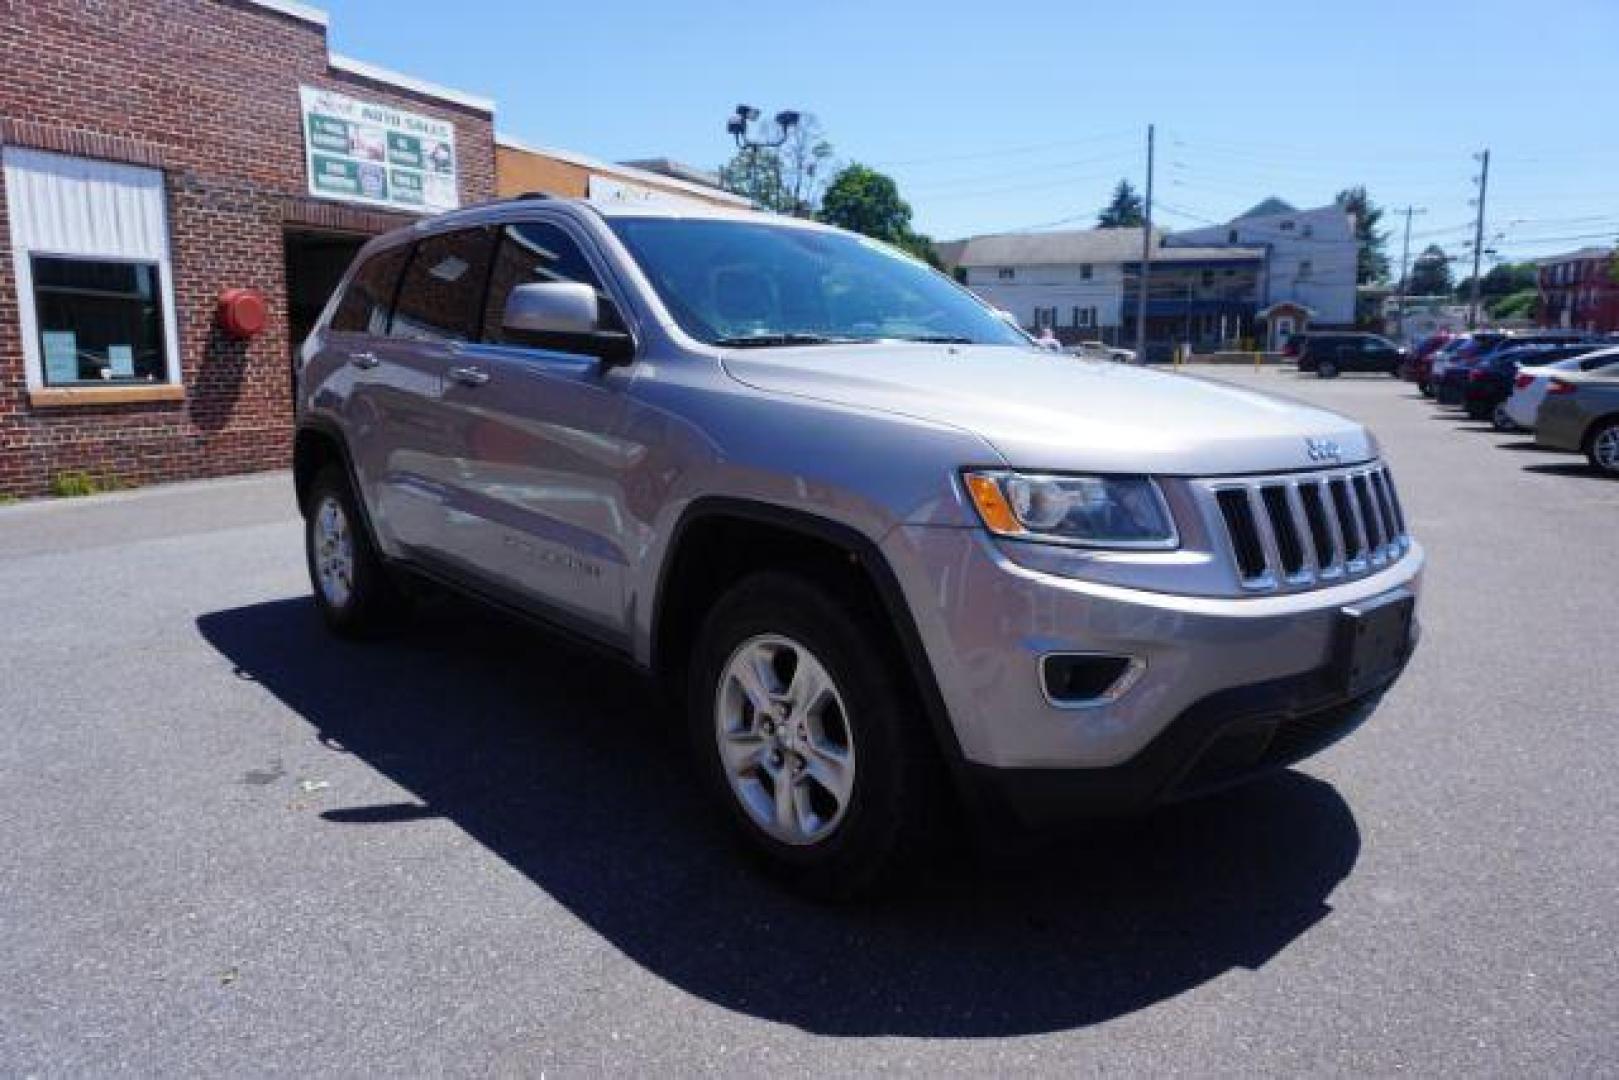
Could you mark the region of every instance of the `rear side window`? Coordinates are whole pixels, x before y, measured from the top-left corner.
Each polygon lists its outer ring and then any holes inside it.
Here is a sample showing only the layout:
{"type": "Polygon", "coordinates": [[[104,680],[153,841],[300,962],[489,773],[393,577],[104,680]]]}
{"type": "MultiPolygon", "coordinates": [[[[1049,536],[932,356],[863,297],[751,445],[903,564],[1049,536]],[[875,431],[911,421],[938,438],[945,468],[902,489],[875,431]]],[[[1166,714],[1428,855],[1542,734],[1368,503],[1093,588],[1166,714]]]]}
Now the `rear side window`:
{"type": "Polygon", "coordinates": [[[483,322],[483,340],[494,344],[519,344],[507,340],[502,331],[505,307],[510,294],[517,285],[552,282],[572,282],[586,284],[596,290],[601,306],[601,320],[604,328],[621,329],[612,301],[603,288],[599,278],[574,240],[561,227],[545,222],[524,222],[507,226],[502,230],[489,284],[483,322]]]}
{"type": "Polygon", "coordinates": [[[418,243],[401,285],[390,327],[391,336],[433,341],[475,341],[479,329],[480,305],[491,259],[492,235],[488,229],[469,229],[428,237],[418,243]]]}
{"type": "Polygon", "coordinates": [[[333,315],[331,329],[337,331],[382,335],[386,333],[390,309],[396,287],[410,251],[409,245],[400,245],[381,252],[369,258],[355,275],[333,315]]]}

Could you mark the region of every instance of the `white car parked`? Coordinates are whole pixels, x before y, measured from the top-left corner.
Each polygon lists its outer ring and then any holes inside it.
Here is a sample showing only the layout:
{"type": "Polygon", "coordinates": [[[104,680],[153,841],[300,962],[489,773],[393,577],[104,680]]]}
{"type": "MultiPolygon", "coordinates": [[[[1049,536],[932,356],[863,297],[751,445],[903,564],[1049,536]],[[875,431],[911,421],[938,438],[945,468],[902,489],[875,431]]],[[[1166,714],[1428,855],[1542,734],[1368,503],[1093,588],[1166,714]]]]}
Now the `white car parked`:
{"type": "Polygon", "coordinates": [[[1549,379],[1560,371],[1591,371],[1619,363],[1619,347],[1613,347],[1540,366],[1519,368],[1512,393],[1502,410],[1511,423],[1525,430],[1533,430],[1539,408],[1546,395],[1549,379]]]}
{"type": "Polygon", "coordinates": [[[1101,341],[1092,340],[1082,342],[1065,350],[1071,354],[1082,358],[1104,360],[1126,363],[1134,362],[1136,355],[1135,350],[1109,345],[1101,341]]]}

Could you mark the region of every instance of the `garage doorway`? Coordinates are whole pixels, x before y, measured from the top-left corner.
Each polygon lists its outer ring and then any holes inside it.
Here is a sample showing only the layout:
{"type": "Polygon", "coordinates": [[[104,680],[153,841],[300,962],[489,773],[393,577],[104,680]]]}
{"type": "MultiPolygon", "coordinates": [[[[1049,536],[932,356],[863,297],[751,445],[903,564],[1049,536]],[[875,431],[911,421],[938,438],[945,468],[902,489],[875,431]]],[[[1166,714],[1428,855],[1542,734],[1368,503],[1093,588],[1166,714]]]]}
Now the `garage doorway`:
{"type": "Polygon", "coordinates": [[[307,337],[354,256],[370,237],[360,234],[290,230],[285,233],[285,266],[290,347],[294,355],[307,337]]]}

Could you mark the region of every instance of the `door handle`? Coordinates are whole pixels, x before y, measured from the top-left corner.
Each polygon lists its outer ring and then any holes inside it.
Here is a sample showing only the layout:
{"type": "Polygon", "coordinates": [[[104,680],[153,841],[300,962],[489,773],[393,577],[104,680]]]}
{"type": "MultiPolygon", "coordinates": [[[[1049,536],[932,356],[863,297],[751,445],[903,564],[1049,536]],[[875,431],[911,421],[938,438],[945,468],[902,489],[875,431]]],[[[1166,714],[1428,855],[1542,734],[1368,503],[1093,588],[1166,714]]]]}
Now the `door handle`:
{"type": "Polygon", "coordinates": [[[454,381],[462,385],[473,387],[484,385],[489,381],[490,377],[488,372],[480,368],[468,366],[461,366],[449,369],[448,376],[454,381]]]}
{"type": "Polygon", "coordinates": [[[381,361],[375,353],[369,352],[357,352],[350,355],[349,362],[353,365],[364,370],[369,370],[378,366],[381,361]]]}

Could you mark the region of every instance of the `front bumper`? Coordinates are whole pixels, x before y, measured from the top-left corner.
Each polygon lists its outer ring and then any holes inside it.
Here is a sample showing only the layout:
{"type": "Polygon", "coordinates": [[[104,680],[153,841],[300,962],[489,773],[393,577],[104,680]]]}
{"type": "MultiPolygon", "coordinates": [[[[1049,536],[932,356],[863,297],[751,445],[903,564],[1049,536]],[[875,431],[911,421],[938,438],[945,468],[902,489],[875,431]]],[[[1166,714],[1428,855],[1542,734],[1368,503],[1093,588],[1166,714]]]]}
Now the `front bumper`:
{"type": "Polygon", "coordinates": [[[1030,827],[1071,820],[1122,815],[1219,791],[1292,765],[1334,744],[1365,722],[1399,672],[1392,673],[1384,685],[1354,697],[1337,691],[1337,670],[1331,663],[1314,672],[1211,694],[1188,708],[1136,756],[1118,765],[1100,769],[1017,769],[971,766],[965,771],[978,805],[1030,827]]]}
{"type": "MultiPolygon", "coordinates": [[[[1250,710],[1229,708],[1233,695],[1281,683],[1293,686],[1261,711],[1300,716],[1339,704],[1317,694],[1322,674],[1333,662],[1343,607],[1399,591],[1417,595],[1425,556],[1417,544],[1386,568],[1341,585],[1301,592],[1237,598],[1172,595],[1069,578],[1016,565],[980,530],[919,526],[896,529],[885,542],[886,554],[899,572],[965,763],[1017,772],[1031,779],[1040,770],[1074,771],[1075,782],[1107,785],[1106,772],[1134,761],[1175,727],[1201,732],[1206,724],[1244,718],[1250,710]],[[1130,657],[1146,665],[1133,686],[1116,700],[1078,709],[1048,702],[1039,677],[1041,656],[1063,652],[1091,652],[1130,657]]],[[[1198,750],[1177,735],[1153,753],[1180,760],[1198,750]]]]}

